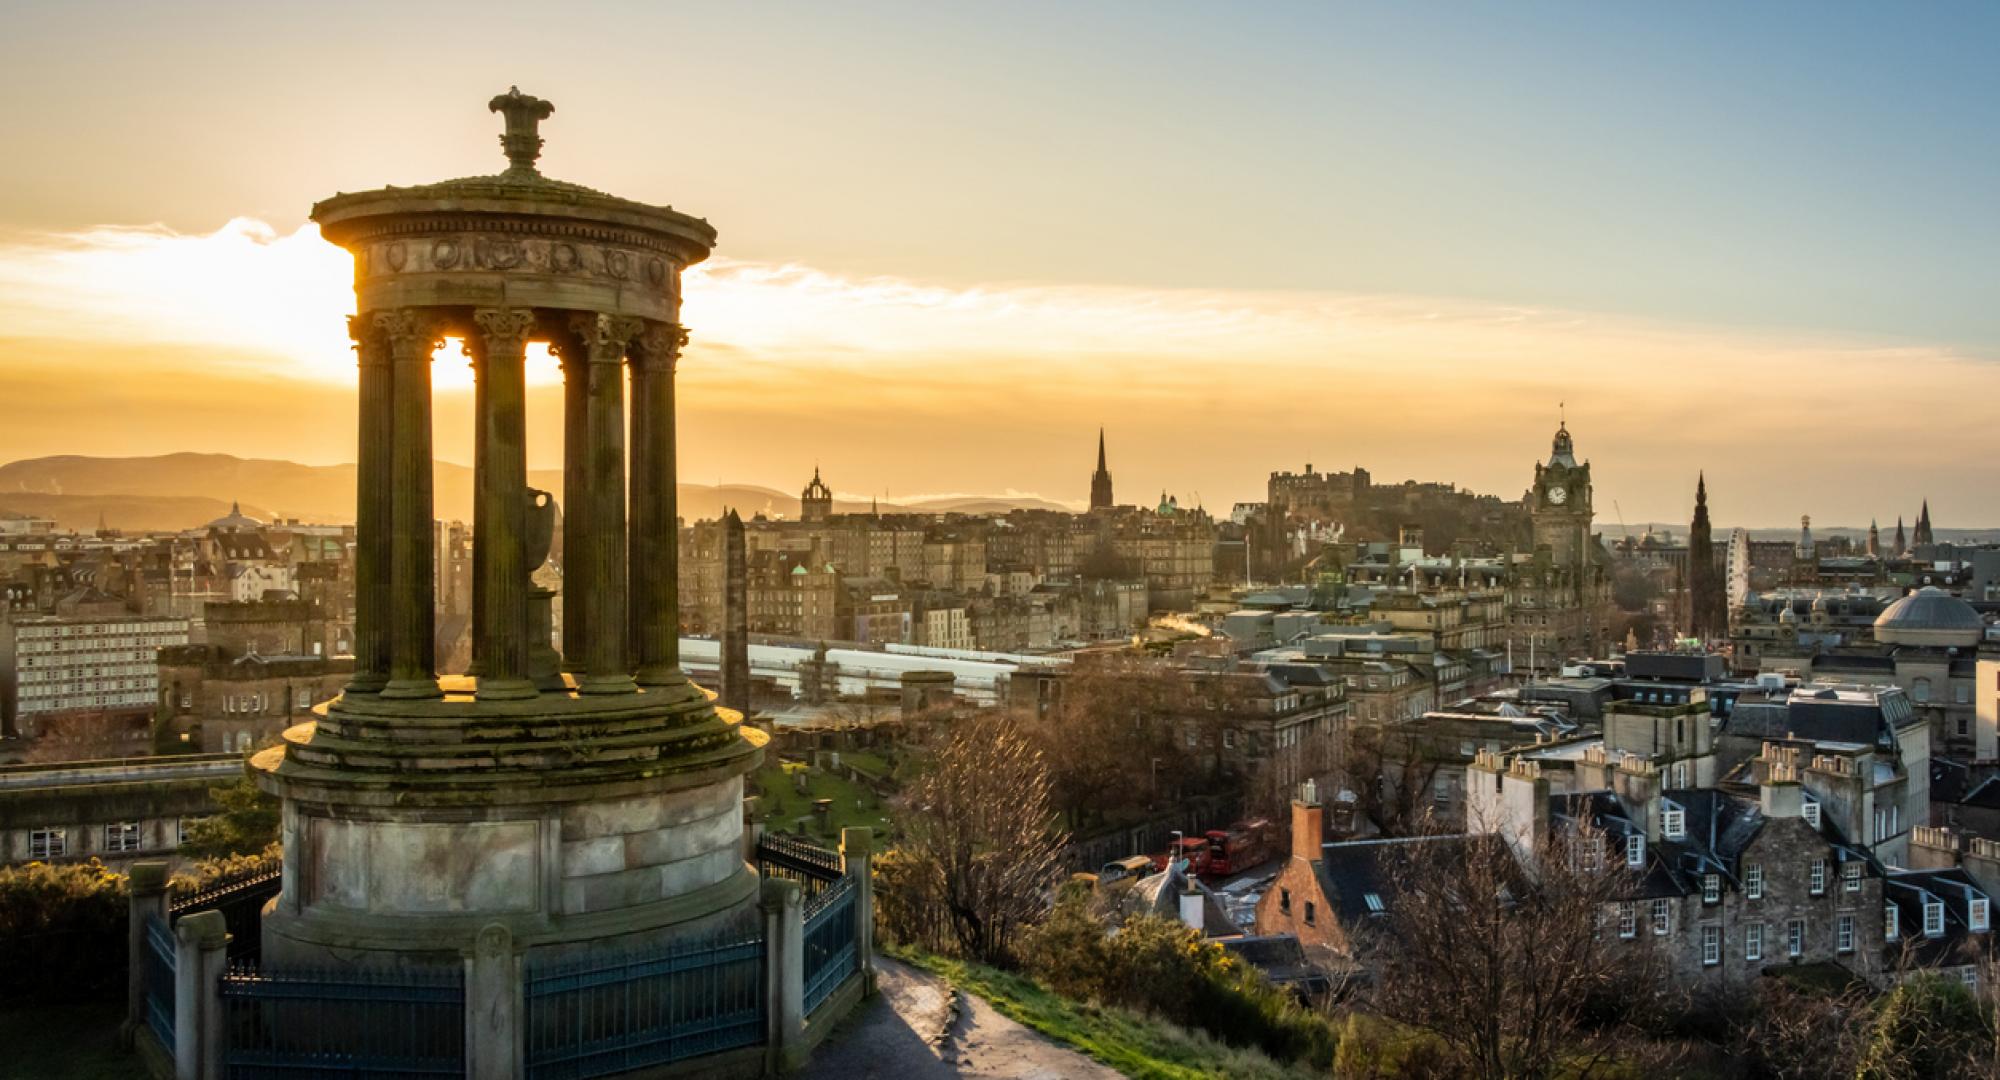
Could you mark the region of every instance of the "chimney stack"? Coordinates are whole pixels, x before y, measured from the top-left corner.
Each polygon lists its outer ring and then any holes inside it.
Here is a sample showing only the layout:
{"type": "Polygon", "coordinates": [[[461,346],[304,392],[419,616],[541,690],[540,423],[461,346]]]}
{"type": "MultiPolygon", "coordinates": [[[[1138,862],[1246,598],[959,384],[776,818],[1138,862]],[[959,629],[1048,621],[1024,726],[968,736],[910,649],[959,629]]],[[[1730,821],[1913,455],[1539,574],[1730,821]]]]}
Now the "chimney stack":
{"type": "Polygon", "coordinates": [[[1300,797],[1292,801],[1292,857],[1310,861],[1320,858],[1324,840],[1324,813],[1313,782],[1307,781],[1301,788],[1300,797]]]}

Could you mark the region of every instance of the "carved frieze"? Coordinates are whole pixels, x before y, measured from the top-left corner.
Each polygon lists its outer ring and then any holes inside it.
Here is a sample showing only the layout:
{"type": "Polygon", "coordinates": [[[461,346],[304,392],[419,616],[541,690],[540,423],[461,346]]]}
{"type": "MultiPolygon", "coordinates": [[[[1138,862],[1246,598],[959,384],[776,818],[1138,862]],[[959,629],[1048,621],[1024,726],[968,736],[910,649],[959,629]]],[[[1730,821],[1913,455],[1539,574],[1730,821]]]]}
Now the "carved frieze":
{"type": "Polygon", "coordinates": [[[677,268],[673,260],[641,247],[600,241],[470,232],[423,238],[380,238],[361,247],[357,275],[364,281],[377,277],[465,271],[538,274],[624,284],[640,283],[677,297],[679,284],[677,268]]]}

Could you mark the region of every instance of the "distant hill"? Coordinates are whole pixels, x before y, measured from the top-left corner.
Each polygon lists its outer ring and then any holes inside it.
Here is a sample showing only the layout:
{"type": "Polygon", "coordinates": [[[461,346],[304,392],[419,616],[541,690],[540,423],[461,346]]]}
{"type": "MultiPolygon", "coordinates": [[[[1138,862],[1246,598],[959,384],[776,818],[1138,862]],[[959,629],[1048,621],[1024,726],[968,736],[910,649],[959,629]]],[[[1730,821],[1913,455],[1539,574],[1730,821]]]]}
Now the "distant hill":
{"type": "MultiPolygon", "coordinates": [[[[1671,533],[1677,543],[1686,543],[1689,528],[1688,522],[1674,523],[1646,522],[1629,524],[1622,532],[1616,522],[1607,522],[1600,517],[1595,526],[1609,539],[1625,534],[1640,536],[1649,531],[1671,533]]],[[[1933,529],[1939,542],[1967,544],[2000,542],[2000,528],[1940,528],[1933,529]]],[[[1817,540],[1845,537],[1858,542],[1866,541],[1867,526],[1821,526],[1815,522],[1812,532],[1817,540]]],[[[1754,540],[1798,540],[1799,527],[1755,527],[1746,530],[1754,540]]],[[[1725,542],[1735,527],[1718,524],[1712,530],[1717,543],[1725,542]]],[[[1884,546],[1893,540],[1894,522],[1877,526],[1884,546]]]]}
{"type": "MultiPolygon", "coordinates": [[[[347,523],[354,518],[356,466],[349,464],[314,466],[281,460],[241,458],[222,454],[181,453],[147,457],[114,458],[68,455],[28,459],[0,465],[0,510],[51,518],[62,528],[88,532],[100,524],[130,531],[160,531],[193,528],[227,514],[231,503],[239,501],[245,514],[265,520],[292,518],[321,523],[347,523]]],[[[718,518],[728,506],[749,517],[759,514],[794,518],[801,512],[798,496],[755,485],[705,485],[679,484],[679,514],[688,521],[718,518]]],[[[472,469],[439,461],[434,478],[438,517],[469,521],[472,514],[472,469]]],[[[881,511],[991,513],[1017,508],[1063,509],[1043,500],[965,497],[916,501],[906,506],[881,503],[881,511]]],[[[559,470],[532,470],[529,484],[562,494],[559,470]]],[[[834,507],[840,513],[866,513],[868,502],[840,501],[834,507]]]]}

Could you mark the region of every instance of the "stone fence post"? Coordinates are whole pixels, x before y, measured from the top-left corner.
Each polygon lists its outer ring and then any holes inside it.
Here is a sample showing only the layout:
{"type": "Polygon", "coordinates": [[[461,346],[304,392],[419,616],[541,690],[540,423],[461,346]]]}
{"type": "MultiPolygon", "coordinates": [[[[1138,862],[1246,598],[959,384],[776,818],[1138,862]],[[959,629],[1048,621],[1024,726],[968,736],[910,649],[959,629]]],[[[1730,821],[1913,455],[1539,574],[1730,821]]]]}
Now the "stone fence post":
{"type": "Polygon", "coordinates": [[[132,865],[129,876],[128,951],[128,1011],[123,1032],[128,1043],[147,1022],[147,1001],[146,970],[147,957],[146,926],[152,916],[166,917],[168,908],[168,864],[163,861],[141,861],[132,865]]]}
{"type": "Polygon", "coordinates": [[[767,1072],[773,1074],[792,1070],[804,1064],[807,1052],[804,1039],[804,935],[801,886],[797,882],[775,877],[763,879],[759,903],[765,919],[765,948],[767,1011],[767,1072]]]}
{"type": "Polygon", "coordinates": [[[223,1017],[220,998],[220,980],[226,970],[229,935],[222,912],[213,910],[184,915],[175,925],[176,955],[175,1080],[219,1080],[222,1074],[223,1017]]]}
{"type": "Polygon", "coordinates": [[[465,956],[465,1013],[468,1080],[508,1080],[523,1074],[523,988],[521,959],[507,927],[496,922],[481,929],[474,948],[465,956]]]}
{"type": "Polygon", "coordinates": [[[877,978],[874,951],[874,920],[871,864],[873,843],[872,830],[866,827],[847,827],[842,830],[840,845],[843,873],[854,880],[855,896],[856,944],[858,969],[863,977],[863,994],[871,996],[876,992],[877,978]]]}

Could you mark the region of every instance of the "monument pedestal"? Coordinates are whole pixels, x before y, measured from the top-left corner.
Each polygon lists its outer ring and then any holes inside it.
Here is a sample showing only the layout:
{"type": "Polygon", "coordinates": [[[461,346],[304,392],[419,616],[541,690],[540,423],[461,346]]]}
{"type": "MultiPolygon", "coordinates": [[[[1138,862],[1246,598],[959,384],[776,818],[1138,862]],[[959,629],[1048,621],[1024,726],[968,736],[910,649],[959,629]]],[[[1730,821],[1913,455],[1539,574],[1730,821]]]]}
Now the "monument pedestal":
{"type": "Polygon", "coordinates": [[[743,776],[758,765],[767,735],[746,727],[688,682],[612,697],[553,692],[520,701],[475,700],[469,680],[446,680],[440,699],[408,700],[356,695],[335,700],[252,761],[261,787],[283,797],[284,889],[264,918],[264,956],[319,968],[454,963],[473,949],[482,930],[497,922],[523,951],[638,948],[660,940],[752,929],[756,921],[756,874],[743,857],[743,776]]]}

